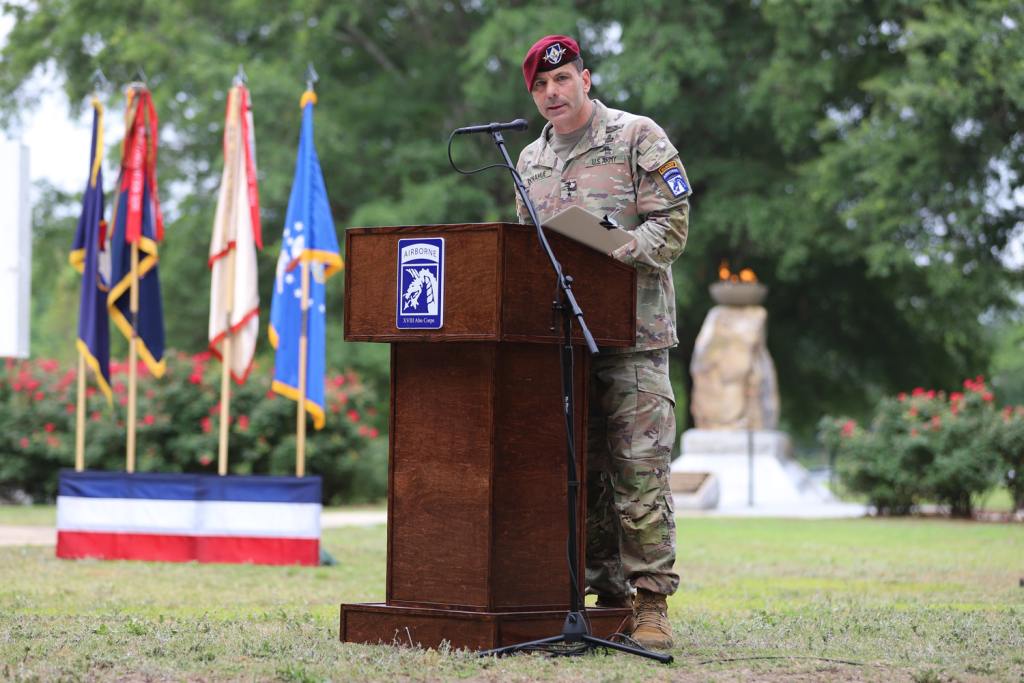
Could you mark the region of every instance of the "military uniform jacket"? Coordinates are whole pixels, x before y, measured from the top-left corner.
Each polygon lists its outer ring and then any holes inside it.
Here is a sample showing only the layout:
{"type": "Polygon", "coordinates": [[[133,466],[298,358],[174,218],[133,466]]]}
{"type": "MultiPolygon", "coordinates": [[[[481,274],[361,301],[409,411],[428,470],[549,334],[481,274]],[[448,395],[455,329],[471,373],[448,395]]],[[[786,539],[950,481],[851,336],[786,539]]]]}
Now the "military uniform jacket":
{"type": "MultiPolygon", "coordinates": [[[[650,119],[606,107],[594,99],[595,112],[589,129],[569,154],[566,162],[558,158],[548,142],[552,124],[547,124],[539,137],[521,152],[516,166],[542,222],[574,204],[599,216],[610,216],[633,236],[634,240],[613,253],[612,257],[637,268],[637,330],[635,347],[628,349],[606,349],[603,353],[621,353],[669,348],[677,344],[674,288],[671,267],[685,247],[688,230],[688,200],[691,190],[677,152],[662,129],[650,119]]],[[[519,222],[530,222],[528,213],[517,194],[516,204],[519,222]]]]}

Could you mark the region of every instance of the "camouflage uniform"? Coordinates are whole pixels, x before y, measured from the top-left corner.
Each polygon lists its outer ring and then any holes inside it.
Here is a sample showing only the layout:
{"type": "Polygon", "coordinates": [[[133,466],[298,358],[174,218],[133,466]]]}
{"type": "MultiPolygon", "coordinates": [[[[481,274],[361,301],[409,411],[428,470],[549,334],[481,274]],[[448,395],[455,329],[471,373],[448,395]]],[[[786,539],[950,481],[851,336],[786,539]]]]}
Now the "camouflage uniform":
{"type": "MultiPolygon", "coordinates": [[[[668,374],[668,348],[676,345],[675,302],[671,265],[684,249],[687,237],[689,185],[677,152],[661,128],[650,119],[608,108],[594,99],[595,114],[588,130],[563,163],[549,145],[550,124],[520,155],[517,168],[542,221],[575,204],[599,216],[610,215],[635,238],[611,256],[637,268],[637,333],[635,346],[625,349],[604,349],[592,362],[587,467],[588,525],[587,592],[612,597],[628,595],[631,586],[667,595],[676,591],[679,578],[672,570],[675,558],[675,528],[668,480],[671,448],[675,437],[674,399],[668,374]]],[[[520,222],[529,222],[528,214],[517,196],[517,210],[520,222]]]]}

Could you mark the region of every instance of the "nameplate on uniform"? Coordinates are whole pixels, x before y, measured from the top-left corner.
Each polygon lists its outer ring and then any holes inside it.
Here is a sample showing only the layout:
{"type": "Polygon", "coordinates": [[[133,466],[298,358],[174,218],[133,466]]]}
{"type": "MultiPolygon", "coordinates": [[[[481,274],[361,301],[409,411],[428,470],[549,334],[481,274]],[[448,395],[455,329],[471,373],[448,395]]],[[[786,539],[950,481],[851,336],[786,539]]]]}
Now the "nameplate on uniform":
{"type": "Polygon", "coordinates": [[[668,186],[670,191],[674,197],[681,197],[688,193],[690,189],[680,166],[677,161],[672,160],[659,167],[658,171],[668,186]]]}
{"type": "Polygon", "coordinates": [[[397,276],[398,289],[396,321],[398,329],[440,329],[443,324],[444,292],[444,238],[412,238],[398,240],[398,253],[397,276]]]}

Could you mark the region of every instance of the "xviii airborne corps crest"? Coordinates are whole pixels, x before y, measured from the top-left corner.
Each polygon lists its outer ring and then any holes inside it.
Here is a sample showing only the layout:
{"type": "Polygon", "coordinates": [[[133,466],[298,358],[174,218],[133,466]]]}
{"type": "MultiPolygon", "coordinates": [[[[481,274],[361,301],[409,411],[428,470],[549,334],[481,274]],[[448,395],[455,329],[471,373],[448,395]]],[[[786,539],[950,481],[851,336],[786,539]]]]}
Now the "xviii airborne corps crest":
{"type": "Polygon", "coordinates": [[[444,238],[420,238],[416,239],[399,239],[398,244],[398,290],[396,322],[399,329],[440,329],[443,323],[444,273],[444,238]]]}

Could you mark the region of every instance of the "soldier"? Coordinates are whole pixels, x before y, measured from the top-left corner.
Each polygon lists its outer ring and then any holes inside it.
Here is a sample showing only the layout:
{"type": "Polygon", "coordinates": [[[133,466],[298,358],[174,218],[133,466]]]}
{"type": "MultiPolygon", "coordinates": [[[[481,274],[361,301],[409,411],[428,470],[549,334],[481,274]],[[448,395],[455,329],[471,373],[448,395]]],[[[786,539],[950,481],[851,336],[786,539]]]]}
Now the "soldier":
{"type": "MultiPolygon", "coordinates": [[[[627,349],[604,349],[592,361],[587,471],[587,593],[598,595],[598,606],[633,606],[633,638],[647,648],[668,649],[673,645],[665,598],[676,591],[674,510],[669,483],[670,455],[675,436],[674,399],[668,373],[668,349],[676,345],[675,302],[671,265],[683,251],[687,236],[690,187],[678,154],[662,129],[648,118],[612,109],[588,97],[592,77],[583,64],[578,43],[569,36],[554,35],[542,38],[531,47],[522,63],[525,82],[541,115],[548,121],[539,138],[523,150],[516,165],[542,221],[573,205],[616,220],[634,239],[610,255],[637,269],[637,329],[635,345],[627,349]]],[[[517,195],[517,211],[520,222],[528,222],[530,216],[517,195]]]]}

